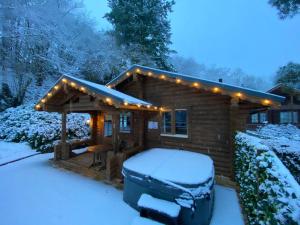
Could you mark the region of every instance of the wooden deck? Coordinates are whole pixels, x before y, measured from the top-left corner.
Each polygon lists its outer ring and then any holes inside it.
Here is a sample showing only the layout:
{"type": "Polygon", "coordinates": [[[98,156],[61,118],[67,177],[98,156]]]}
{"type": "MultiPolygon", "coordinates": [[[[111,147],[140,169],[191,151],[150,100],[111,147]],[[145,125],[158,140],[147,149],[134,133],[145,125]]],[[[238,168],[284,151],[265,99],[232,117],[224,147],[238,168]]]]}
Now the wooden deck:
{"type": "Polygon", "coordinates": [[[91,178],[95,180],[102,181],[106,183],[114,186],[119,189],[123,189],[123,184],[121,180],[119,179],[112,180],[112,181],[107,179],[106,170],[101,168],[100,166],[92,166],[93,162],[93,153],[91,152],[85,152],[74,156],[67,160],[51,160],[54,167],[63,169],[91,178]]]}

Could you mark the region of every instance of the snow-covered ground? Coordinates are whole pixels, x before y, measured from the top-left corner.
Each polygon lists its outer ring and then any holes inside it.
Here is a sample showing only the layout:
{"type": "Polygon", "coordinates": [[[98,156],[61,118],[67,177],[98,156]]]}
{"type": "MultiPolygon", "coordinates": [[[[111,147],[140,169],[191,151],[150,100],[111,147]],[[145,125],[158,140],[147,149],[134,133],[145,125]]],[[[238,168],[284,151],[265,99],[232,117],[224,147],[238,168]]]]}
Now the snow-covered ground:
{"type": "MultiPolygon", "coordinates": [[[[112,187],[101,182],[90,179],[74,173],[51,167],[49,160],[54,154],[44,154],[38,155],[0,167],[0,212],[1,224],[10,225],[27,225],[38,224],[49,225],[62,224],[83,225],[87,224],[91,225],[95,224],[120,225],[131,224],[134,219],[139,213],[123,202],[122,197],[122,192],[112,187]]],[[[242,225],[243,221],[236,193],[233,189],[223,187],[217,185],[215,207],[212,220],[211,225],[242,225]]],[[[0,146],[0,152],[4,149],[12,143],[2,142],[0,146]]],[[[15,149],[22,148],[24,144],[14,144],[15,149]]]]}
{"type": "Polygon", "coordinates": [[[247,131],[248,133],[253,134],[261,138],[261,143],[268,146],[272,149],[276,150],[276,152],[282,153],[286,152],[287,153],[295,153],[300,154],[300,129],[295,126],[290,124],[286,125],[280,125],[268,124],[268,125],[261,127],[254,131],[247,131]]]}
{"type": "Polygon", "coordinates": [[[30,146],[28,144],[24,143],[18,143],[6,142],[0,141],[0,164],[2,164],[8,162],[24,157],[31,155],[36,154],[36,151],[32,150],[30,146]]]}

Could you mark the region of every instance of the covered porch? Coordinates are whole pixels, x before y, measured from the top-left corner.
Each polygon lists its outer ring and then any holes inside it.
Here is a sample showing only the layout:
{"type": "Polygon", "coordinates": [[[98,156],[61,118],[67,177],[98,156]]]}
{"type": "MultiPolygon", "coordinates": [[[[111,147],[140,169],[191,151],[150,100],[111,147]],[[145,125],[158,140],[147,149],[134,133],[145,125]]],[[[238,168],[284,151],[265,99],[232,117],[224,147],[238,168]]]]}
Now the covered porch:
{"type": "Polygon", "coordinates": [[[153,106],[149,103],[122,93],[104,86],[69,76],[62,76],[53,87],[36,106],[36,110],[52,112],[57,112],[61,114],[61,139],[54,149],[54,158],[53,162],[57,166],[72,170],[97,179],[104,179],[109,181],[122,178],[121,173],[122,164],[124,160],[144,149],[144,135],[145,117],[146,111],[153,111],[159,113],[157,107],[153,106]],[[73,142],[67,140],[67,117],[69,113],[86,113],[90,114],[90,120],[88,121],[90,128],[90,139],[73,142]]]}

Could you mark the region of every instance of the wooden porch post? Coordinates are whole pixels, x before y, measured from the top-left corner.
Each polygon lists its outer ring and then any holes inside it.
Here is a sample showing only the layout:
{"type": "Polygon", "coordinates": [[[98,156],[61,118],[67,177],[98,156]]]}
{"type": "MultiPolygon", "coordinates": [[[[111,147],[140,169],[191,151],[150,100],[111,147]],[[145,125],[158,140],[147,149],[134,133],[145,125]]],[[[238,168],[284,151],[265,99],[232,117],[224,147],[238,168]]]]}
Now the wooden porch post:
{"type": "Polygon", "coordinates": [[[66,129],[67,118],[67,114],[68,113],[64,112],[62,114],[62,122],[61,145],[61,159],[65,160],[70,158],[70,145],[66,142],[67,138],[66,129]]]}
{"type": "Polygon", "coordinates": [[[67,116],[66,112],[63,112],[62,115],[62,124],[61,124],[62,126],[61,133],[62,131],[61,136],[61,143],[64,144],[66,143],[66,126],[67,116]]]}
{"type": "Polygon", "coordinates": [[[113,121],[113,125],[112,130],[113,128],[113,134],[112,141],[114,153],[117,153],[119,145],[119,136],[118,138],[119,132],[119,113],[114,113],[112,116],[113,121]]]}

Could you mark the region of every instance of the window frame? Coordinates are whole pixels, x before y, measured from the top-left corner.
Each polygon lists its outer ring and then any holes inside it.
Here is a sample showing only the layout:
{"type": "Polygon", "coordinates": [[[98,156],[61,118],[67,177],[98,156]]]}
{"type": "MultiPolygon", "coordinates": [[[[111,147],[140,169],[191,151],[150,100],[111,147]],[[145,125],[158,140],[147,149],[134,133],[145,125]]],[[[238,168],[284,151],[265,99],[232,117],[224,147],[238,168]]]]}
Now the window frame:
{"type": "Polygon", "coordinates": [[[104,117],[104,128],[103,135],[105,138],[109,138],[112,137],[113,132],[113,128],[112,115],[108,114],[105,114],[104,117]],[[109,128],[108,126],[106,129],[106,124],[109,124],[109,122],[111,127],[109,128]],[[106,118],[109,116],[110,116],[110,119],[106,118]],[[106,132],[109,132],[107,135],[106,132]]]}
{"type": "Polygon", "coordinates": [[[163,112],[162,111],[161,118],[161,131],[160,136],[167,137],[187,138],[189,138],[189,110],[186,108],[178,108],[170,110],[163,112]],[[176,133],[176,111],[185,111],[186,113],[186,134],[180,134],[176,133]],[[169,133],[165,133],[164,130],[164,113],[165,113],[167,112],[171,113],[171,132],[169,133]]]}
{"type": "Polygon", "coordinates": [[[279,123],[282,124],[298,124],[299,122],[299,118],[298,111],[280,111],[279,114],[279,123]],[[282,116],[283,114],[287,114],[288,115],[287,120],[288,121],[282,121],[282,116]]]}
{"type": "Polygon", "coordinates": [[[121,111],[119,115],[119,132],[122,133],[131,133],[133,129],[132,128],[132,124],[133,126],[132,121],[133,113],[130,111],[121,111]],[[124,129],[123,125],[122,127],[123,123],[121,123],[125,120],[121,119],[124,117],[122,116],[126,114],[129,114],[129,118],[126,120],[129,121],[129,129],[124,129]]]}

